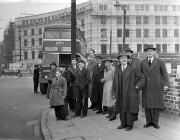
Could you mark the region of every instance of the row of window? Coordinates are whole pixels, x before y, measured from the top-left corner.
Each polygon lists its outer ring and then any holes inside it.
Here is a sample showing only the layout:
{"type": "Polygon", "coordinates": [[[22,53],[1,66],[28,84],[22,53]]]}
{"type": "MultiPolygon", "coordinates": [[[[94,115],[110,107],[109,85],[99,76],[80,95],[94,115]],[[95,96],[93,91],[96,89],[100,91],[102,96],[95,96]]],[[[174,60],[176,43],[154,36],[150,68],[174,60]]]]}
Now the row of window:
{"type": "MultiPolygon", "coordinates": [[[[35,39],[31,39],[31,46],[35,46],[35,39]]],[[[24,46],[26,47],[28,44],[28,40],[26,39],[24,39],[24,46]]],[[[37,44],[41,46],[42,44],[42,38],[39,38],[38,40],[39,44],[37,44]]]]}
{"type": "MultiPolygon", "coordinates": [[[[24,60],[27,60],[28,58],[28,52],[25,51],[24,54],[24,60]]],[[[31,57],[34,61],[35,57],[35,51],[31,51],[31,57]]]]}
{"type": "MultiPolygon", "coordinates": [[[[167,44],[156,44],[157,53],[158,52],[167,53],[167,44]]],[[[137,44],[137,52],[143,52],[144,49],[147,44],[137,44]]],[[[107,44],[101,44],[101,54],[107,54],[107,44]]],[[[123,44],[119,44],[117,45],[118,49],[118,53],[121,53],[123,50],[123,44]]],[[[175,44],[175,52],[178,53],[180,52],[180,44],[175,44]]],[[[127,44],[126,43],[125,48],[129,47],[129,44],[127,44]]]]}
{"type": "MultiPolygon", "coordinates": [[[[146,4],[136,4],[135,5],[131,5],[136,7],[135,8],[135,11],[149,11],[150,7],[150,5],[146,4]]],[[[154,9],[154,11],[170,11],[170,9],[169,5],[153,5],[154,9]]],[[[99,10],[102,11],[107,11],[108,9],[108,5],[106,4],[99,4],[99,10]]],[[[124,5],[120,5],[118,6],[114,6],[116,11],[123,11],[124,9],[124,5]]],[[[172,10],[175,11],[180,11],[180,5],[171,5],[172,10]]],[[[132,10],[130,8],[131,6],[129,5],[125,5],[126,10],[128,11],[132,10]]]]}
{"type": "MultiPolygon", "coordinates": [[[[149,29],[136,29],[136,38],[138,38],[145,37],[145,38],[149,37],[149,31],[150,33],[149,29]],[[143,34],[142,36],[142,32],[143,30],[143,34]]],[[[168,30],[166,29],[155,29],[155,37],[158,38],[162,37],[164,38],[168,37],[168,30]],[[162,32],[162,36],[161,34],[162,32]]],[[[105,28],[101,29],[101,38],[103,39],[107,39],[107,29],[103,29],[105,28]]],[[[117,37],[123,37],[123,29],[117,29],[117,37]]],[[[179,29],[174,29],[174,36],[175,38],[179,37],[179,29]]],[[[125,37],[130,37],[130,32],[129,34],[130,30],[128,29],[126,29],[125,32],[125,37]]]]}
{"type": "MultiPolygon", "coordinates": [[[[58,13],[55,15],[50,16],[41,18],[27,20],[23,20],[22,23],[22,24],[26,25],[24,24],[30,24],[43,22],[52,21],[59,19],[59,17],[66,16],[70,16],[71,14],[70,10],[68,11],[63,11],[62,9],[62,12],[58,14],[58,13]]],[[[77,13],[85,10],[85,7],[83,7],[76,10],[77,13]]]]}
{"type": "MultiPolygon", "coordinates": [[[[153,24],[148,21],[150,21],[150,17],[148,16],[136,16],[136,25],[145,24],[153,24]]],[[[162,17],[158,16],[153,17],[155,18],[154,24],[155,23],[157,25],[163,24],[164,25],[168,24],[168,20],[172,20],[172,19],[168,19],[171,17],[165,16],[162,17]]],[[[180,17],[176,16],[173,17],[173,23],[175,25],[179,25],[180,21],[180,17]]],[[[101,24],[105,24],[107,23],[107,19],[106,16],[101,16],[100,18],[100,22],[101,24]]],[[[123,24],[123,16],[119,16],[118,18],[117,16],[116,23],[119,24],[123,24]]],[[[128,16],[126,16],[126,20],[125,18],[126,24],[130,24],[131,20],[130,22],[130,17],[128,16]]]]}
{"type": "MultiPolygon", "coordinates": [[[[30,32],[31,35],[35,35],[35,29],[33,27],[31,30],[31,34],[30,32]]],[[[38,30],[38,34],[41,35],[42,35],[42,28],[39,28],[38,30]]],[[[26,30],[24,30],[24,36],[27,36],[28,35],[28,31],[26,30]]]]}

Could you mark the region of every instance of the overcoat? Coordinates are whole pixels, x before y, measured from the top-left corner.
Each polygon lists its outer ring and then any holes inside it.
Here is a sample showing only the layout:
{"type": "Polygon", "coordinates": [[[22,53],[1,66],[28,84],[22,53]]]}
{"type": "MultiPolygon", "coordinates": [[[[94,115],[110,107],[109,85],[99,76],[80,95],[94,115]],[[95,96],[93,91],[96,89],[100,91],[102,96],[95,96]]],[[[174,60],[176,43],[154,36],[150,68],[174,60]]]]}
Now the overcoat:
{"type": "MultiPolygon", "coordinates": [[[[71,98],[76,99],[77,95],[76,90],[76,80],[74,80],[71,85],[70,88],[70,92],[72,92],[72,94],[70,95],[74,96],[71,98]]],[[[74,76],[75,79],[75,74],[78,69],[77,65],[75,69],[73,66],[69,67],[68,69],[74,76]]]]}
{"type": "Polygon", "coordinates": [[[98,94],[102,94],[102,95],[99,96],[102,96],[103,95],[103,84],[100,80],[103,79],[104,75],[105,66],[104,62],[101,62],[100,68],[98,64],[94,67],[92,79],[93,84],[92,91],[92,101],[95,103],[97,103],[98,98],[98,94]],[[99,93],[100,92],[102,93],[99,93]]]}
{"type": "Polygon", "coordinates": [[[112,86],[114,77],[114,73],[115,69],[112,65],[108,70],[106,68],[104,71],[104,75],[103,79],[105,80],[103,88],[103,98],[102,105],[104,106],[111,107],[113,105],[112,90],[112,86]]]}
{"type": "Polygon", "coordinates": [[[145,82],[144,77],[137,67],[131,64],[128,64],[126,68],[123,80],[122,79],[123,73],[122,75],[121,65],[119,65],[116,69],[114,74],[113,87],[113,96],[116,96],[116,108],[117,113],[120,113],[121,111],[126,112],[137,113],[139,109],[139,94],[138,90],[143,87],[145,82]],[[134,88],[137,87],[138,89],[134,88]]]}
{"type": "Polygon", "coordinates": [[[164,63],[161,59],[154,57],[152,64],[151,64],[149,68],[148,60],[146,59],[142,60],[140,64],[140,67],[141,71],[145,78],[145,85],[143,89],[142,90],[142,107],[145,108],[158,108],[163,109],[164,107],[164,85],[168,86],[169,82],[168,81],[168,76],[166,68],[164,63]]]}
{"type": "Polygon", "coordinates": [[[65,78],[61,76],[60,78],[53,78],[52,81],[52,86],[51,90],[50,94],[51,92],[50,105],[53,106],[57,106],[64,105],[64,100],[63,96],[66,96],[67,94],[67,85],[66,80],[65,78]]]}
{"type": "Polygon", "coordinates": [[[92,85],[93,87],[92,81],[93,71],[95,66],[97,65],[96,58],[94,58],[88,62],[87,68],[89,72],[90,78],[89,84],[88,87],[89,87],[88,90],[89,97],[93,96],[92,95],[92,85]]]}

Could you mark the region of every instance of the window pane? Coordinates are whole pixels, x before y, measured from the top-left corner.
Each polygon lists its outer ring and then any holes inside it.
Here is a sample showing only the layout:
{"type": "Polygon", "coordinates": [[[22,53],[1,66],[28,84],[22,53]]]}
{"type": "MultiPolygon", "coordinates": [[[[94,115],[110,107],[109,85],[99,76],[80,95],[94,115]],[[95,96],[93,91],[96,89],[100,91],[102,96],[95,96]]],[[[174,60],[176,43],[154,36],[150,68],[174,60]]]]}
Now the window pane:
{"type": "Polygon", "coordinates": [[[136,24],[141,24],[141,16],[136,16],[136,24]]]}
{"type": "Polygon", "coordinates": [[[163,5],[159,5],[159,11],[163,11],[163,5]]]}
{"type": "Polygon", "coordinates": [[[155,24],[160,24],[160,17],[156,16],[155,19],[155,24]]]}
{"type": "Polygon", "coordinates": [[[27,60],[28,56],[27,57],[27,52],[24,52],[24,60],[27,60]]]}
{"type": "Polygon", "coordinates": [[[129,16],[126,16],[126,24],[130,24],[130,21],[129,16]]]}
{"type": "Polygon", "coordinates": [[[158,5],[154,5],[154,11],[158,11],[158,5]]]}
{"type": "Polygon", "coordinates": [[[123,45],[122,44],[118,44],[118,51],[119,53],[123,52],[123,45]]]}
{"type": "Polygon", "coordinates": [[[143,17],[143,22],[144,24],[148,24],[148,17],[146,16],[143,17]]]}
{"type": "Polygon", "coordinates": [[[135,11],[139,11],[139,5],[135,5],[135,11]]]}
{"type": "Polygon", "coordinates": [[[158,38],[160,37],[160,29],[155,29],[155,37],[158,38]]]}
{"type": "Polygon", "coordinates": [[[161,44],[156,44],[156,48],[157,52],[161,52],[161,44]]]}
{"type": "Polygon", "coordinates": [[[42,45],[42,38],[39,38],[39,45],[42,45]]]}
{"type": "Polygon", "coordinates": [[[167,24],[167,17],[162,17],[162,20],[163,24],[167,24]]]}
{"type": "Polygon", "coordinates": [[[147,37],[145,38],[149,37],[149,30],[148,29],[144,29],[144,37],[147,37]]]}
{"type": "Polygon", "coordinates": [[[162,52],[167,52],[167,44],[162,44],[162,52]]]}
{"type": "Polygon", "coordinates": [[[149,11],[149,5],[145,5],[145,11],[149,11]]]}
{"type": "Polygon", "coordinates": [[[178,53],[180,52],[180,44],[175,44],[175,52],[178,53]]]}
{"type": "Polygon", "coordinates": [[[174,23],[175,25],[179,25],[179,17],[175,16],[174,19],[174,23]]]}
{"type": "Polygon", "coordinates": [[[122,17],[117,17],[117,24],[122,24],[122,17]]]}
{"type": "Polygon", "coordinates": [[[129,29],[125,29],[125,37],[129,37],[129,29]]]}
{"type": "Polygon", "coordinates": [[[122,29],[117,29],[117,37],[122,37],[122,29]]]}
{"type": "Polygon", "coordinates": [[[35,53],[36,52],[32,51],[32,59],[35,59],[35,53]]]}
{"type": "Polygon", "coordinates": [[[141,29],[136,29],[136,37],[139,38],[141,37],[141,29]]]}
{"type": "Polygon", "coordinates": [[[140,11],[144,11],[144,5],[140,5],[140,11]]]}
{"type": "Polygon", "coordinates": [[[106,20],[105,16],[104,16],[100,18],[100,23],[102,24],[106,24],[106,20]]]}
{"type": "Polygon", "coordinates": [[[24,39],[24,46],[27,46],[27,39],[24,39]]]}
{"type": "Polygon", "coordinates": [[[174,29],[174,37],[179,37],[179,29],[174,29]]]}
{"type": "Polygon", "coordinates": [[[101,38],[106,39],[107,39],[107,34],[106,29],[101,29],[101,38]]]}
{"type": "Polygon", "coordinates": [[[163,29],[163,37],[166,38],[167,36],[167,29],[163,29]]]}
{"type": "Polygon", "coordinates": [[[142,44],[137,44],[137,52],[142,52],[142,44]]]}
{"type": "Polygon", "coordinates": [[[101,54],[107,54],[107,51],[106,44],[101,44],[101,54]]]}

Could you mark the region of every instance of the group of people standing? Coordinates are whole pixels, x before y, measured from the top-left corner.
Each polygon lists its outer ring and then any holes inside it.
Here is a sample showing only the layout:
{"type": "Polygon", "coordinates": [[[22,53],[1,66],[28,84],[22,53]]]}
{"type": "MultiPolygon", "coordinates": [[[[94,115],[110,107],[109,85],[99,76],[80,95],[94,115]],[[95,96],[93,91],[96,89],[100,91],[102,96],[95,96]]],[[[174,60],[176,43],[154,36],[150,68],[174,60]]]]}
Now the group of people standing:
{"type": "Polygon", "coordinates": [[[166,68],[164,62],[160,58],[156,57],[156,48],[153,47],[153,45],[149,45],[143,50],[146,54],[146,58],[140,62],[138,58],[133,57],[133,52],[129,47],[123,52],[119,54],[117,58],[119,64],[114,65],[112,60],[108,58],[103,58],[101,55],[95,56],[95,51],[92,49],[89,50],[87,60],[79,60],[73,59],[69,68],[62,64],[55,68],[54,72],[50,72],[48,79],[49,83],[48,88],[48,95],[50,99],[50,105],[54,107],[55,113],[57,120],[67,120],[66,117],[68,114],[67,104],[69,104],[70,110],[75,114],[71,117],[86,117],[88,110],[88,98],[90,98],[91,104],[89,108],[96,112],[96,114],[109,114],[105,117],[110,119],[109,121],[115,120],[118,113],[120,117],[120,124],[116,129],[124,129],[128,131],[133,129],[134,121],[138,120],[139,102],[139,97],[140,91],[142,94],[142,107],[145,108],[146,124],[142,127],[146,128],[152,126],[157,129],[161,127],[158,125],[159,117],[159,111],[164,108],[163,91],[168,89],[168,76],[166,68]]]}

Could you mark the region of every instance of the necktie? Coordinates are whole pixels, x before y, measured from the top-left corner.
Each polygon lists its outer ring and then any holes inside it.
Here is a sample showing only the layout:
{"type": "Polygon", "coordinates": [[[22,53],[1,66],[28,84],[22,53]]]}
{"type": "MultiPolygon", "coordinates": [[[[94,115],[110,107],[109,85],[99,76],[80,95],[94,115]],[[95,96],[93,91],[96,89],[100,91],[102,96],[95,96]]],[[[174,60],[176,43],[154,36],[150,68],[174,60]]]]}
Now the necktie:
{"type": "Polygon", "coordinates": [[[148,62],[149,66],[151,65],[151,58],[148,62]]]}

